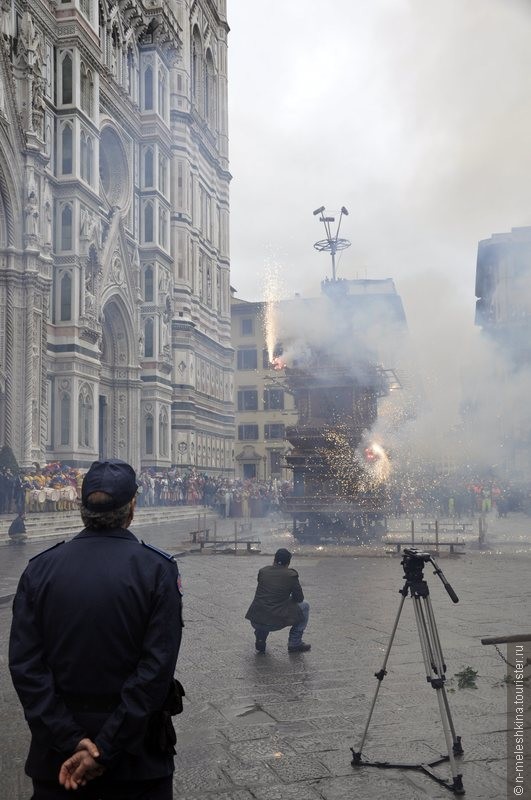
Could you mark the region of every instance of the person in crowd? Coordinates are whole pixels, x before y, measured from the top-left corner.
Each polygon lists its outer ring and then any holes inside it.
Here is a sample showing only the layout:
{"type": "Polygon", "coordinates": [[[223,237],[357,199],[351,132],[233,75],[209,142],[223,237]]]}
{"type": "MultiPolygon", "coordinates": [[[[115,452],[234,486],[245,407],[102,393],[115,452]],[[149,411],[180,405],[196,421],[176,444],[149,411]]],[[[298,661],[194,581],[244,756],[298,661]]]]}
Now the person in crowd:
{"type": "Polygon", "coordinates": [[[15,510],[18,514],[24,511],[25,507],[25,493],[21,478],[19,474],[14,475],[13,495],[13,499],[15,510]]]}
{"type": "Polygon", "coordinates": [[[155,505],[155,481],[153,476],[148,473],[146,477],[147,494],[146,499],[146,505],[151,507],[155,505]]]}
{"type": "Polygon", "coordinates": [[[242,493],[241,488],[238,486],[233,489],[230,507],[230,511],[231,517],[236,518],[242,518],[242,493]]]}
{"type": "Polygon", "coordinates": [[[3,506],[3,513],[11,513],[14,509],[14,497],[16,478],[12,470],[8,468],[4,469],[3,482],[4,495],[3,506]]]}
{"type": "Polygon", "coordinates": [[[273,564],[260,569],[258,573],[258,583],[254,598],[246,614],[255,632],[255,647],[258,653],[265,653],[267,638],[270,632],[277,631],[289,626],[288,651],[292,653],[297,652],[308,652],[312,646],[302,640],[309,618],[309,603],[304,600],[304,596],[297,571],[290,567],[291,552],[284,548],[279,548],[275,554],[273,564]]]}
{"type": "Polygon", "coordinates": [[[58,544],[32,559],[22,575],[15,595],[9,649],[10,672],[32,734],[26,770],[34,785],[33,800],[54,800],[67,796],[67,790],[85,787],[79,794],[86,798],[171,800],[175,735],[169,714],[175,691],[174,673],[181,640],[182,611],[178,569],[174,557],[138,541],[129,530],[134,515],[137,484],[134,469],[122,460],[94,461],[82,482],[81,515],[85,528],[69,542],[58,544]]]}
{"type": "Polygon", "coordinates": [[[224,514],[225,518],[229,518],[231,514],[232,493],[228,486],[224,493],[224,514]]]}

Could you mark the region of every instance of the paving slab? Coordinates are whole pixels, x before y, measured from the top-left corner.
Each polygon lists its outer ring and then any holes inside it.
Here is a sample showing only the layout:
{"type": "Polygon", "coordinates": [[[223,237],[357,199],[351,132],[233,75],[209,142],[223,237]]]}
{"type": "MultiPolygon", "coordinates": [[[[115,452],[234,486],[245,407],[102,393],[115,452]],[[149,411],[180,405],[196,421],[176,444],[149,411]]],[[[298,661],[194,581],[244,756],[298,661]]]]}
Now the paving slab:
{"type": "MultiPolygon", "coordinates": [[[[326,547],[318,551],[297,551],[293,561],[312,609],[306,637],[313,645],[309,654],[287,654],[287,630],[270,634],[266,655],[255,653],[253,631],[244,616],[255,590],[257,570],[272,559],[270,555],[196,557],[188,554],[178,559],[184,585],[185,629],[177,673],[186,688],[184,713],[174,719],[178,738],[175,783],[175,800],[376,800],[438,800],[451,794],[422,773],[352,766],[350,747],[358,747],[377,683],[374,673],[381,667],[399,604],[403,575],[399,560],[381,553],[345,553],[343,548],[326,547]]],[[[531,558],[531,534],[529,547],[519,520],[517,552],[470,552],[461,558],[444,560],[443,570],[461,600],[454,606],[430,567],[425,570],[447,666],[449,702],[458,735],[462,733],[465,753],[460,761],[468,800],[507,797],[505,735],[512,722],[506,708],[505,665],[493,648],[480,645],[480,637],[528,631],[525,602],[531,558]],[[477,672],[476,689],[458,689],[455,674],[468,665],[477,672]]],[[[445,743],[435,693],[427,683],[410,599],[406,599],[366,742],[366,754],[395,761],[431,758],[444,752],[445,743]]],[[[29,782],[22,773],[29,735],[7,671],[7,642],[11,613],[9,604],[0,605],[0,722],[3,730],[0,765],[0,800],[27,800],[31,793],[29,782]]],[[[13,591],[28,557],[44,548],[41,541],[18,547],[0,546],[0,585],[13,591]]],[[[143,530],[141,537],[175,553],[177,535],[172,525],[143,530]]],[[[263,529],[263,542],[270,553],[283,544],[294,547],[289,532],[263,529]]],[[[443,777],[449,777],[448,764],[438,767],[443,777]]]]}

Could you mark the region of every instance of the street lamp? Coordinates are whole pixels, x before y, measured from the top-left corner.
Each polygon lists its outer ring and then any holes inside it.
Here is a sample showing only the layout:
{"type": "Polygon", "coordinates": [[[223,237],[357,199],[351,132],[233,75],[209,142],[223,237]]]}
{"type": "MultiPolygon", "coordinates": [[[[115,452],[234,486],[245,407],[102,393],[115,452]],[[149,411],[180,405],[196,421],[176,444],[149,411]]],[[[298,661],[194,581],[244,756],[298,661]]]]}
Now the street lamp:
{"type": "Polygon", "coordinates": [[[325,216],[325,206],[322,206],[312,212],[314,216],[319,215],[319,220],[324,223],[326,238],[315,243],[314,248],[320,252],[330,252],[332,261],[332,280],[336,282],[336,266],[335,257],[337,252],[346,249],[352,245],[349,240],[339,237],[341,223],[343,216],[348,216],[349,213],[345,206],[341,206],[337,227],[334,235],[331,226],[335,221],[335,216],[325,216]]]}

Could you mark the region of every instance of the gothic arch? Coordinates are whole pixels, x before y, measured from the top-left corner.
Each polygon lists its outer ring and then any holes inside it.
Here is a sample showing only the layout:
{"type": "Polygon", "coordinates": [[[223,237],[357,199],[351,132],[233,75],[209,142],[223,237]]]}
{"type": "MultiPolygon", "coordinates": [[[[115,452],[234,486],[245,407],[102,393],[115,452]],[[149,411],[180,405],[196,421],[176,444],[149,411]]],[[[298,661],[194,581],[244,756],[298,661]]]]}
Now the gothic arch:
{"type": "Polygon", "coordinates": [[[126,66],[126,74],[127,84],[125,87],[131,98],[137,103],[139,99],[140,60],[137,40],[131,28],[127,32],[125,42],[126,66]]]}
{"type": "Polygon", "coordinates": [[[2,219],[0,223],[0,247],[12,246],[18,248],[22,247],[24,227],[22,222],[24,217],[23,210],[27,201],[28,189],[22,154],[26,147],[26,136],[23,132],[15,98],[15,82],[8,63],[8,58],[0,59],[0,109],[8,124],[0,125],[0,197],[2,208],[2,219]]]}
{"type": "Polygon", "coordinates": [[[152,188],[154,185],[154,149],[152,145],[147,145],[143,151],[144,185],[147,188],[152,188]]]}
{"type": "Polygon", "coordinates": [[[121,297],[115,294],[110,297],[106,302],[103,309],[103,345],[102,362],[109,369],[113,371],[121,367],[127,367],[135,363],[136,357],[136,350],[134,343],[133,325],[130,314],[121,297]]]}
{"type": "Polygon", "coordinates": [[[120,458],[136,463],[138,459],[139,432],[131,429],[130,420],[137,417],[139,410],[139,393],[137,369],[138,354],[131,313],[121,297],[113,293],[103,304],[102,327],[101,370],[98,403],[98,446],[99,456],[103,458],[120,458]]]}
{"type": "Polygon", "coordinates": [[[88,67],[84,61],[81,61],[80,68],[80,105],[82,110],[86,113],[89,118],[93,118],[94,108],[94,80],[92,70],[88,67]]]}
{"type": "Polygon", "coordinates": [[[60,93],[60,103],[62,106],[67,105],[72,105],[74,101],[74,64],[72,51],[65,50],[60,53],[58,60],[60,67],[60,82],[61,86],[60,93]]]}
{"type": "Polygon", "coordinates": [[[191,54],[191,70],[192,92],[192,99],[198,108],[201,108],[203,73],[203,44],[199,28],[196,24],[192,31],[191,54]]]}
{"type": "Polygon", "coordinates": [[[155,275],[153,265],[148,263],[144,268],[143,273],[144,297],[144,302],[154,302],[155,297],[154,290],[154,279],[155,275]]]}
{"type": "Polygon", "coordinates": [[[153,76],[154,76],[153,67],[151,63],[147,63],[142,72],[142,79],[143,99],[142,108],[147,111],[152,111],[154,106],[153,76]]]}
{"type": "Polygon", "coordinates": [[[21,202],[22,186],[19,186],[20,182],[13,179],[12,167],[17,167],[19,159],[13,155],[12,166],[9,165],[8,157],[12,148],[5,145],[4,137],[0,136],[0,204],[1,208],[0,215],[0,246],[20,246],[22,239],[22,226],[14,221],[22,218],[22,208],[23,202],[21,202]]]}
{"type": "Polygon", "coordinates": [[[6,206],[4,202],[4,197],[3,193],[0,188],[0,247],[9,246],[7,221],[6,210],[6,206]]]}
{"type": "Polygon", "coordinates": [[[145,319],[144,328],[144,354],[146,358],[153,358],[155,355],[155,342],[154,329],[155,331],[154,321],[153,317],[149,317],[145,319]]]}
{"type": "Polygon", "coordinates": [[[217,74],[212,51],[209,47],[206,52],[204,79],[204,111],[205,117],[215,129],[217,126],[217,74]]]}

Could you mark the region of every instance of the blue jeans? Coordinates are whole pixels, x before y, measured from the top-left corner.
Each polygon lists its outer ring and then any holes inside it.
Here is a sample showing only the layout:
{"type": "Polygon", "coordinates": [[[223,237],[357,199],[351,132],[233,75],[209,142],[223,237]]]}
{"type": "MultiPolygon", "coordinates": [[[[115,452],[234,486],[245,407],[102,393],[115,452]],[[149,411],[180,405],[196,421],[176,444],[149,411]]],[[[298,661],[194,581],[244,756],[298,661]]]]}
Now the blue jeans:
{"type": "MultiPolygon", "coordinates": [[[[298,646],[302,641],[302,637],[309,620],[309,615],[310,607],[308,602],[304,601],[297,604],[301,609],[303,613],[303,620],[290,628],[288,640],[288,646],[298,646]]],[[[279,626],[258,624],[251,622],[252,626],[255,631],[256,639],[265,642],[269,633],[283,629],[285,626],[279,626]]]]}

